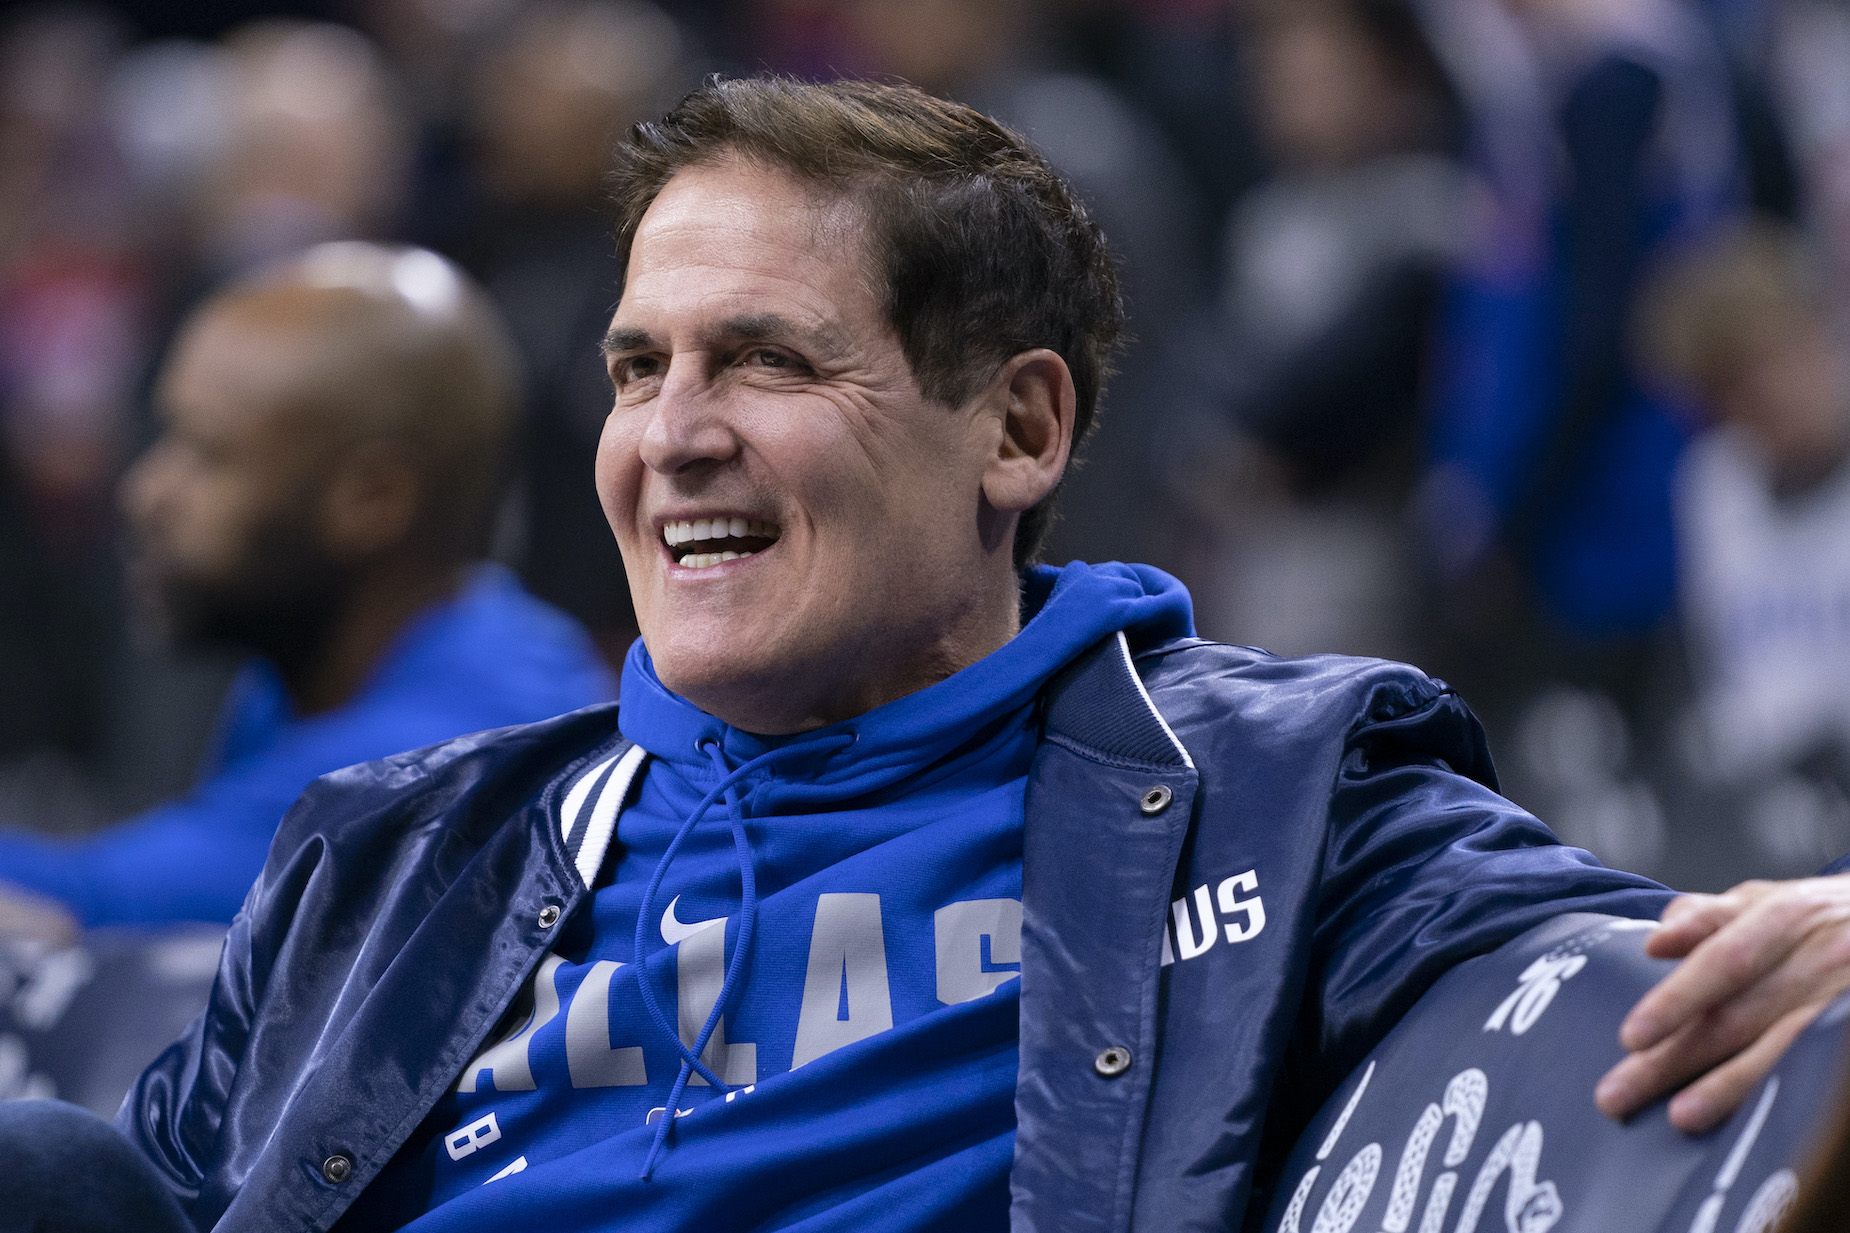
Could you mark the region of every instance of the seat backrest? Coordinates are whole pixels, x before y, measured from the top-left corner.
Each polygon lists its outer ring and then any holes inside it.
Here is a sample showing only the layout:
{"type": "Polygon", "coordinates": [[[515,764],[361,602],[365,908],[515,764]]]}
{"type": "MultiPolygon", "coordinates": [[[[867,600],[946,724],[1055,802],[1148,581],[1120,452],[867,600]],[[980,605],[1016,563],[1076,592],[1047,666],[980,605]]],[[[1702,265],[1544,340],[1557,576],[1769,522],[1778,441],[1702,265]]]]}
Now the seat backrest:
{"type": "Polygon", "coordinates": [[[1318,1114],[1294,1148],[1265,1221],[1267,1233],[1767,1233],[1797,1188],[1794,1170],[1840,1083],[1850,999],[1837,1002],[1806,1031],[1728,1123],[1703,1136],[1687,1137],[1669,1125],[1663,1101],[1622,1125],[1602,1116],[1592,1102],[1595,1083],[1624,1054],[1616,1039],[1624,1015],[1673,965],[1643,955],[1650,923],[1574,913],[1562,916],[1451,972],[1424,996],[1318,1114]]]}
{"type": "Polygon", "coordinates": [[[111,1118],[134,1079],[206,1007],[226,930],[220,925],[178,925],[155,930],[101,929],[84,934],[75,946],[55,950],[16,940],[0,941],[0,1099],[58,1097],[111,1118]]]}

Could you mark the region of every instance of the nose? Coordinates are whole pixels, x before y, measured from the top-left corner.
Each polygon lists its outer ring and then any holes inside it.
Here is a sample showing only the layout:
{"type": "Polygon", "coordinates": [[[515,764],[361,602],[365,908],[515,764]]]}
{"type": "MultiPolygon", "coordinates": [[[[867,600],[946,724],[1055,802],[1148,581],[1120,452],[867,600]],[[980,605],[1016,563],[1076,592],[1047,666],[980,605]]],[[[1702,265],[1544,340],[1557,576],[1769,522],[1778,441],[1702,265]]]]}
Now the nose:
{"type": "Polygon", "coordinates": [[[157,440],[125,472],[118,486],[117,495],[119,506],[130,525],[144,531],[154,520],[173,486],[171,482],[170,449],[164,441],[157,440]]]}
{"type": "Polygon", "coordinates": [[[724,391],[701,377],[695,357],[676,357],[649,408],[649,418],[641,443],[641,459],[651,470],[668,477],[725,463],[737,455],[739,444],[724,391]]]}

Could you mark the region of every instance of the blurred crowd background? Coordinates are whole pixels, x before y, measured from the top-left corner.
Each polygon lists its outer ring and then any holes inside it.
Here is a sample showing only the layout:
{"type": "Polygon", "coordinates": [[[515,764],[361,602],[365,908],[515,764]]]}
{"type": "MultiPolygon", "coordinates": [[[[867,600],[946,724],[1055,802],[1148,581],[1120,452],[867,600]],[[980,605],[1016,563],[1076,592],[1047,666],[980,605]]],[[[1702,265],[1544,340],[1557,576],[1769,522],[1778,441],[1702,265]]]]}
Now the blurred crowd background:
{"type": "Polygon", "coordinates": [[[476,275],[505,314],[522,358],[527,416],[493,551],[538,594],[579,617],[614,663],[635,633],[622,568],[591,489],[591,454],[609,398],[596,343],[614,305],[616,275],[599,194],[613,137],[712,72],[892,76],[973,104],[1028,134],[1073,181],[1121,257],[1134,337],[1065,505],[1048,559],[1143,559],[1190,584],[1204,635],[1284,653],[1336,651],[1408,658],[1457,685],[1485,720],[1508,793],[1605,860],[1695,889],[1809,871],[1850,849],[1850,111],[1850,0],[222,0],[123,0],[0,8],[0,825],[77,835],[181,793],[191,784],[237,661],[167,652],[132,618],[124,594],[118,479],[153,435],[151,380],[179,320],[224,279],[322,240],[357,238],[424,244],[476,275]]]}

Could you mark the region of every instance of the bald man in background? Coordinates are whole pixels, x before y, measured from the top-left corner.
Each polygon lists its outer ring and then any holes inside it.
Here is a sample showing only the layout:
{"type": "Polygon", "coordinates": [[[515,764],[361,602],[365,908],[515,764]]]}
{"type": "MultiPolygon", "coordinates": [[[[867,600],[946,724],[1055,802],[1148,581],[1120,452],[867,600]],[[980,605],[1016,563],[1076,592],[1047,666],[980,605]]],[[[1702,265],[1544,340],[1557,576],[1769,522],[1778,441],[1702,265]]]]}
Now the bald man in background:
{"type": "Polygon", "coordinates": [[[224,703],[214,750],[192,794],[76,843],[0,834],[0,927],[55,937],[72,925],[231,920],[259,869],[281,816],[311,780],[329,771],[470,732],[533,721],[614,697],[615,686],[582,629],[483,558],[503,486],[506,450],[516,427],[516,374],[507,335],[484,296],[444,259],[425,250],[331,243],[237,283],[205,304],[184,327],[157,384],[162,435],[123,480],[122,502],[132,533],[131,575],[137,597],[175,645],[228,645],[254,654],[224,703]]]}

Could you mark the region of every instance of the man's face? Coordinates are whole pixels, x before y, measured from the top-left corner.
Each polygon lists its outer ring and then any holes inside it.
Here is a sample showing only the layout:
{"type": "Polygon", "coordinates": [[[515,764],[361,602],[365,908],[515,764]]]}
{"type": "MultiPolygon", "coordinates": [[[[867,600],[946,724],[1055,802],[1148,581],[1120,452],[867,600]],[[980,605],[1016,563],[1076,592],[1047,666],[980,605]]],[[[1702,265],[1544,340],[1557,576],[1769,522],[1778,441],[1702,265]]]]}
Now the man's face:
{"type": "MultiPolygon", "coordinates": [[[[601,439],[596,474],[601,499],[624,556],[640,628],[663,683],[712,713],[753,731],[790,732],[845,718],[929,684],[993,648],[972,643],[981,607],[994,605],[997,530],[984,513],[981,480],[1003,428],[981,398],[960,409],[930,401],[918,387],[867,267],[861,227],[852,207],[824,200],[781,174],[731,162],[677,173],[640,222],[608,344],[616,404],[601,439]]],[[[1014,595],[1003,543],[1001,584],[1014,595]]]]}
{"type": "Polygon", "coordinates": [[[284,655],[315,635],[342,591],[342,571],[319,549],[313,514],[326,451],[307,414],[290,409],[306,359],[303,342],[273,328],[253,326],[208,309],[210,315],[184,336],[159,383],[162,434],[123,479],[122,499],[135,542],[131,574],[137,594],[174,641],[222,643],[284,655]]]}
{"type": "Polygon", "coordinates": [[[1739,425],[1757,443],[1776,473],[1794,482],[1820,478],[1840,464],[1850,432],[1850,371],[1843,349],[1825,321],[1800,317],[1765,325],[1748,349],[1749,359],[1719,400],[1723,417],[1739,425]]]}

